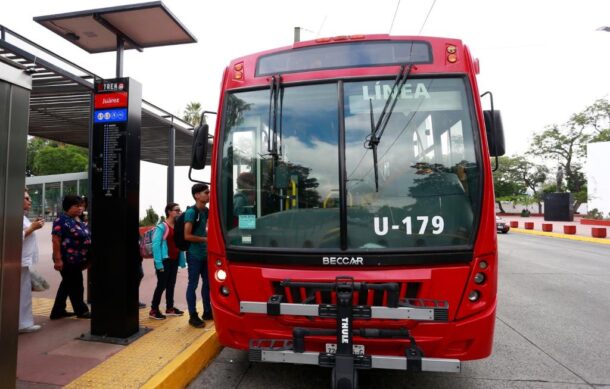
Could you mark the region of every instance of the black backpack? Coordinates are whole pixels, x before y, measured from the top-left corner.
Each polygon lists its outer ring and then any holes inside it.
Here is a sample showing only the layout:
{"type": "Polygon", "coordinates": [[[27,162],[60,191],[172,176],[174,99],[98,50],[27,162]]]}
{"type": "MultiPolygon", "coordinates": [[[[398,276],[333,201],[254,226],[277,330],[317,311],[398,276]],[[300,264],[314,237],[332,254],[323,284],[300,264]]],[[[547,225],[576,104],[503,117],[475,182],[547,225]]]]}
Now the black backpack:
{"type": "MultiPolygon", "coordinates": [[[[190,242],[185,239],[184,229],[185,225],[185,217],[186,211],[179,215],[179,217],[175,220],[174,231],[174,241],[177,248],[182,251],[187,251],[190,246],[190,242]]],[[[192,233],[196,230],[199,225],[200,221],[200,212],[196,209],[197,216],[195,221],[193,224],[192,233]]],[[[195,206],[191,207],[187,207],[187,210],[191,208],[195,208],[195,206]]],[[[206,207],[204,212],[208,211],[206,207]]]]}

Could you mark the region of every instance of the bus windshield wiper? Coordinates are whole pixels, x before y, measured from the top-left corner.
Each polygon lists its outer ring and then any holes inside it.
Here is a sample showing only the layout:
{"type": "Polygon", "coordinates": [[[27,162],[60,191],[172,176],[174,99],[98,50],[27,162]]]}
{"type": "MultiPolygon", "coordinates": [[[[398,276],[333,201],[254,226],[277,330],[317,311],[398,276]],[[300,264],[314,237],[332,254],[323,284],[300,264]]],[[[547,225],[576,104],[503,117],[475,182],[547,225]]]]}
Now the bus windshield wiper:
{"type": "Polygon", "coordinates": [[[269,121],[269,134],[267,138],[267,150],[273,159],[272,166],[273,187],[276,187],[276,171],[278,162],[281,157],[283,152],[282,137],[282,119],[283,97],[283,89],[281,85],[281,75],[277,75],[271,76],[270,81],[269,121]]]}
{"type": "Polygon", "coordinates": [[[402,65],[397,75],[389,96],[385,103],[384,107],[376,124],[375,125],[372,99],[369,100],[370,106],[371,134],[367,136],[365,143],[365,148],[373,150],[373,164],[375,180],[375,188],[378,193],[378,170],[377,147],[388,123],[394,108],[398,100],[398,96],[399,92],[406,82],[413,65],[409,64],[410,65],[402,65]]]}
{"type": "Polygon", "coordinates": [[[271,76],[270,81],[269,119],[269,135],[267,138],[268,147],[267,148],[268,153],[276,159],[282,155],[282,116],[283,94],[283,89],[281,86],[281,75],[277,75],[271,76]],[[270,136],[272,132],[274,136],[270,136]],[[279,139],[279,146],[278,143],[278,137],[279,139]]]}

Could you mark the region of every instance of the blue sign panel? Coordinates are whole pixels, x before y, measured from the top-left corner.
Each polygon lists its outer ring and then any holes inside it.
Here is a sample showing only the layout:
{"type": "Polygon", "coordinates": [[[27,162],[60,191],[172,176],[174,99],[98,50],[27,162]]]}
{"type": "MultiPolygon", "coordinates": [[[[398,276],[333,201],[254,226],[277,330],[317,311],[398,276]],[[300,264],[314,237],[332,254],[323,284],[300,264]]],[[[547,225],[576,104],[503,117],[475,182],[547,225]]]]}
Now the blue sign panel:
{"type": "Polygon", "coordinates": [[[127,109],[108,109],[106,110],[98,110],[94,111],[94,123],[122,122],[127,122],[127,109]]]}

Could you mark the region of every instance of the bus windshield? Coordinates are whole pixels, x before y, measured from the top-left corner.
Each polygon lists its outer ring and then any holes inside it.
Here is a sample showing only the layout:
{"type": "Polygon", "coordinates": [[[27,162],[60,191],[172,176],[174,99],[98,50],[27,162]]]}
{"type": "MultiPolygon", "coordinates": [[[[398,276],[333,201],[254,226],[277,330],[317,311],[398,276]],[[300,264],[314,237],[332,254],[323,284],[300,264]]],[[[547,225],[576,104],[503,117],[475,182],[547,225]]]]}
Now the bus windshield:
{"type": "Polygon", "coordinates": [[[366,148],[366,141],[371,132],[371,121],[377,121],[390,94],[393,80],[384,78],[282,87],[277,96],[279,109],[273,110],[269,89],[229,92],[225,97],[218,183],[219,202],[225,239],[228,247],[337,250],[368,251],[386,250],[419,251],[471,245],[476,233],[475,220],[480,208],[481,194],[481,169],[471,96],[465,77],[445,78],[411,78],[396,94],[396,104],[377,147],[378,165],[374,166],[371,148],[366,148]],[[374,175],[377,168],[379,177],[377,190],[374,175]]]}

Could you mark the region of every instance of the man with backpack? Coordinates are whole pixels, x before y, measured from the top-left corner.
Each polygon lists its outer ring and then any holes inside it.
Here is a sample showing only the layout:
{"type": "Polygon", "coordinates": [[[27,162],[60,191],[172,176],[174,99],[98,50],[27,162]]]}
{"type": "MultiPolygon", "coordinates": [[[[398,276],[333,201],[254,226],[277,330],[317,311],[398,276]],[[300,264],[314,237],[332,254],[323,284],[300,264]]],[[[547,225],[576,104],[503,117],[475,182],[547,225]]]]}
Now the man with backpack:
{"type": "Polygon", "coordinates": [[[178,247],[182,249],[186,249],[186,259],[188,267],[188,283],[186,293],[187,304],[190,317],[189,324],[194,327],[201,328],[206,325],[202,320],[212,320],[213,318],[210,300],[210,291],[208,275],[207,246],[207,231],[208,209],[206,205],[209,201],[210,195],[209,187],[206,184],[198,183],[191,188],[192,195],[196,202],[193,207],[189,207],[183,215],[178,220],[176,224],[176,232],[174,236],[178,247]],[[198,315],[196,305],[196,291],[199,281],[201,277],[202,284],[201,293],[204,311],[201,319],[198,315]],[[181,230],[183,224],[184,231],[183,236],[181,230]]]}

